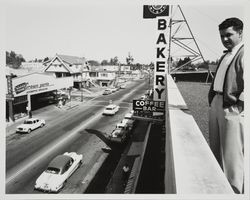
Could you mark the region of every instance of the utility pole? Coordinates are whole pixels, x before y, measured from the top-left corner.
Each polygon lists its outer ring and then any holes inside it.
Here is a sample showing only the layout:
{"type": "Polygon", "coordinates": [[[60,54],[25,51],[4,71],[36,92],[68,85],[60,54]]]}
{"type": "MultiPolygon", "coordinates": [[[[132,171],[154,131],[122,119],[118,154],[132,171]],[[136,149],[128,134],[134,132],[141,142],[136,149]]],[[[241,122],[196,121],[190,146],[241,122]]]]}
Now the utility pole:
{"type": "MultiPolygon", "coordinates": [[[[174,69],[170,70],[169,71],[170,74],[197,60],[202,59],[204,63],[205,62],[204,58],[194,36],[188,23],[180,6],[178,4],[175,10],[175,15],[177,12],[181,15],[177,18],[172,15],[174,6],[171,6],[170,14],[170,18],[169,31],[170,29],[169,38],[169,57],[168,64],[172,63],[172,59],[171,59],[173,56],[177,57],[176,55],[172,55],[170,54],[175,54],[170,50],[173,49],[173,45],[180,48],[177,50],[182,50],[190,57],[191,57],[190,61],[174,69]],[[188,33],[185,33],[185,36],[178,36],[181,31],[180,30],[184,27],[188,28],[187,29],[188,33]],[[188,44],[192,42],[194,42],[194,47],[192,47],[192,46],[188,44]]],[[[184,56],[184,52],[183,55],[179,55],[179,57],[184,56]]]]}
{"type": "Polygon", "coordinates": [[[81,94],[81,102],[83,102],[83,63],[80,70],[81,72],[81,82],[80,86],[81,94]]]}

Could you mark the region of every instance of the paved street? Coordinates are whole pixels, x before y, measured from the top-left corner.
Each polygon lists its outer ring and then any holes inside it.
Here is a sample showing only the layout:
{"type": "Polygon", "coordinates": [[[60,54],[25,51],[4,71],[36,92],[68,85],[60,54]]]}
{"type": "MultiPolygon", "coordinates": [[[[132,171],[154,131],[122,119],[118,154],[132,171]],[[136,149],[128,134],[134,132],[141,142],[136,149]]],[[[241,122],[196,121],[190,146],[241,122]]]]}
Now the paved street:
{"type": "Polygon", "coordinates": [[[46,119],[46,123],[45,127],[37,129],[29,134],[23,134],[15,133],[15,127],[24,120],[19,120],[15,123],[10,125],[6,128],[7,132],[6,143],[6,193],[37,193],[37,191],[33,191],[34,184],[36,179],[46,167],[48,163],[52,158],[61,153],[74,151],[83,154],[83,165],[71,177],[65,186],[61,193],[82,193],[86,190],[88,185],[98,171],[102,164],[108,156],[110,151],[113,148],[109,141],[105,140],[105,134],[111,132],[115,126],[131,108],[131,103],[133,98],[137,98],[145,92],[147,85],[142,81],[138,82],[131,82],[131,88],[127,88],[108,96],[103,96],[91,98],[85,98],[83,102],[73,101],[62,108],[59,108],[53,105],[34,111],[32,116],[46,119]],[[114,117],[110,117],[102,116],[102,111],[105,105],[109,104],[110,99],[121,107],[119,113],[114,117]]]}

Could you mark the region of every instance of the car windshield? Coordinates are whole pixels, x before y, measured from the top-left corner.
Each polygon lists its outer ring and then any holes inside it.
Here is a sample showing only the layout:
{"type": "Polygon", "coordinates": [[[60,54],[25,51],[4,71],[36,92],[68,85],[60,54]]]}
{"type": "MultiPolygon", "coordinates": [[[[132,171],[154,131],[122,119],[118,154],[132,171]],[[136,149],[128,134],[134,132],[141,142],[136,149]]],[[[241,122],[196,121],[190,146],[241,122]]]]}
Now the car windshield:
{"type": "Polygon", "coordinates": [[[108,108],[110,107],[106,108],[106,110],[113,110],[113,108],[108,108]]]}
{"type": "Polygon", "coordinates": [[[30,121],[24,121],[24,124],[32,124],[34,122],[30,121]]]}
{"type": "Polygon", "coordinates": [[[48,173],[55,174],[59,174],[60,170],[61,169],[50,167],[48,167],[46,171],[48,173]]]}

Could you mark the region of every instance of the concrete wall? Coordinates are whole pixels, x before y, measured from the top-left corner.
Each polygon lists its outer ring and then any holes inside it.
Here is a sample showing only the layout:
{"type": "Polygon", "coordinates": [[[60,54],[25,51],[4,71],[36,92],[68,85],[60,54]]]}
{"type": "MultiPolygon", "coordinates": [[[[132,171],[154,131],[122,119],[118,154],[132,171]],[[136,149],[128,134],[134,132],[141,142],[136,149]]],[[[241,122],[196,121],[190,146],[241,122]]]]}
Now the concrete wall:
{"type": "Polygon", "coordinates": [[[224,174],[212,153],[199,128],[187,107],[178,89],[171,76],[167,74],[167,86],[168,90],[166,106],[168,105],[166,117],[166,149],[166,162],[165,183],[166,193],[187,194],[234,194],[224,174]]]}

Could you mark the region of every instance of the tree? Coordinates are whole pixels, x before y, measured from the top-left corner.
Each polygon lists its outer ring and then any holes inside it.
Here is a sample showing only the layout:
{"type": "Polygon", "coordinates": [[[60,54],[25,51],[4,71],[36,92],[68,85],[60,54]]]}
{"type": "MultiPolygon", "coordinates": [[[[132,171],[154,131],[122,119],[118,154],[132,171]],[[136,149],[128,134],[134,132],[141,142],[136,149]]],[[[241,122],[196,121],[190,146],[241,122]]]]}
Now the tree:
{"type": "Polygon", "coordinates": [[[178,67],[184,65],[192,60],[188,57],[185,57],[183,60],[181,59],[178,61],[177,66],[178,67]]]}
{"type": "Polygon", "coordinates": [[[94,66],[99,66],[101,64],[97,61],[93,60],[88,60],[89,65],[94,66]]]}
{"type": "Polygon", "coordinates": [[[45,62],[49,60],[49,58],[47,57],[43,59],[43,62],[45,62]]]}
{"type": "Polygon", "coordinates": [[[118,65],[119,61],[117,56],[115,56],[115,57],[110,59],[110,63],[108,64],[113,65],[118,65]]]}
{"type": "Polygon", "coordinates": [[[149,65],[150,69],[154,69],[154,63],[152,61],[149,65]]]}
{"type": "Polygon", "coordinates": [[[14,68],[19,68],[22,62],[25,62],[25,60],[21,54],[17,55],[14,51],[9,52],[11,53],[7,52],[6,53],[6,64],[9,65],[14,68]]]}
{"type": "Polygon", "coordinates": [[[108,60],[103,60],[101,63],[101,65],[109,65],[109,64],[108,60]]]}
{"type": "Polygon", "coordinates": [[[127,58],[126,56],[126,59],[127,65],[131,65],[133,63],[134,59],[130,53],[130,51],[127,58]]]}

